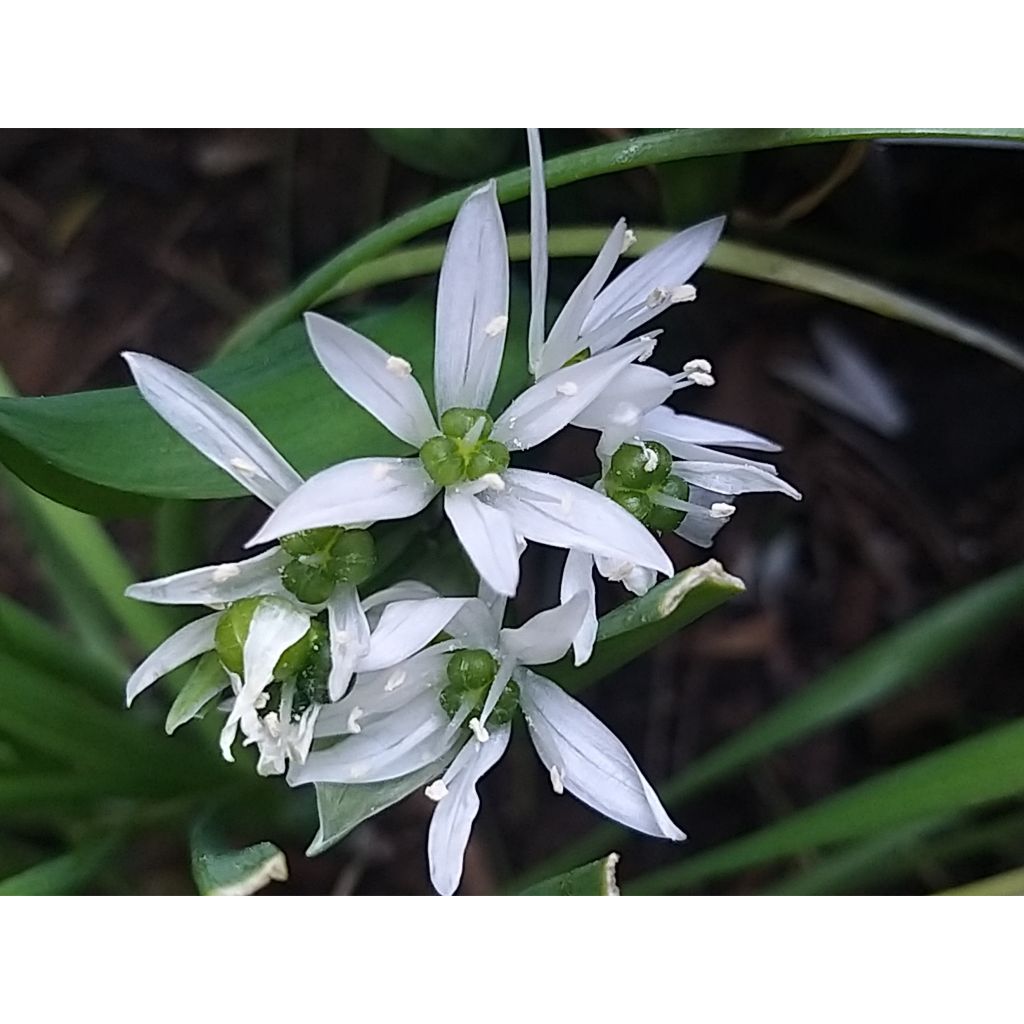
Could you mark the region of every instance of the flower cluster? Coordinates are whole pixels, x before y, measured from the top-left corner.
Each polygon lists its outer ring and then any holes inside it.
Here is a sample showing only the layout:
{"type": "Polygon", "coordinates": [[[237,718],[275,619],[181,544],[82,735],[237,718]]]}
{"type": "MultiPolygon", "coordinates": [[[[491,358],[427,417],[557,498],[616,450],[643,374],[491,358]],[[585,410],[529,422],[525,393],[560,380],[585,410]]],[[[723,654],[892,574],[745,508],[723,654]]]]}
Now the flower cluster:
{"type": "Polygon", "coordinates": [[[147,355],[124,354],[143,397],[170,426],[273,511],[247,546],[273,544],[247,560],[201,568],[129,587],[129,596],[154,603],[202,605],[212,610],[165,640],[136,670],[127,684],[128,701],[172,669],[200,657],[181,721],[223,696],[221,749],[229,761],[237,738],[257,748],[259,774],[286,774],[289,784],[371,785],[415,774],[432,779],[425,792],[436,804],[427,839],[431,879],[442,894],[456,891],[471,827],[479,808],[477,782],[501,757],[520,712],[555,793],[570,792],[608,817],[652,836],[684,839],[626,749],[590,712],[537,670],[573,651],[577,665],[592,656],[597,629],[594,571],[640,595],[674,568],[659,539],[668,531],[704,547],[733,513],[737,494],[774,489],[798,498],[770,465],[719,451],[721,447],[774,451],[771,441],[731,426],[677,413],[665,403],[677,389],[714,384],[709,362],[693,358],[672,374],[644,365],[657,344],[657,332],[637,333],[664,309],[696,297],[688,280],[717,241],[723,220],[705,222],[674,237],[611,278],[616,262],[634,239],[622,220],[547,331],[547,223],[539,134],[529,132],[531,175],[531,308],[527,348],[533,382],[500,413],[491,409],[508,329],[509,257],[494,182],[474,191],[463,204],[450,232],[438,286],[432,403],[408,361],[343,325],[311,312],[305,323],[316,359],[334,382],[412,451],[407,457],[355,457],[303,480],[243,413],[193,377],[147,355]],[[373,525],[419,515],[440,495],[451,529],[480,579],[476,595],[447,597],[415,579],[380,585],[373,525]],[[516,628],[504,626],[506,603],[518,592],[521,555],[530,541],[566,551],[559,603],[516,628]],[[513,458],[572,425],[596,432],[597,481],[591,487],[557,475],[513,466],[513,458]]]}

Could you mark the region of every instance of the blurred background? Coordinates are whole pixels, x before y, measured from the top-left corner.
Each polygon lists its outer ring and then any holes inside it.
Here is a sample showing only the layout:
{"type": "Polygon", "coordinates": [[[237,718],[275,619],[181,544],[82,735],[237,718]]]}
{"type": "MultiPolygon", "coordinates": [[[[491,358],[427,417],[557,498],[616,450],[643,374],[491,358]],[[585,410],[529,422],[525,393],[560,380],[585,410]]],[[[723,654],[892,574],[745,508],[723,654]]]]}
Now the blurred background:
{"type": "MultiPolygon", "coordinates": [[[[934,892],[1024,865],[1024,746],[1004,741],[972,757],[971,738],[995,734],[1024,711],[1021,621],[1024,549],[1024,376],[1004,359],[885,315],[711,266],[696,273],[699,298],[662,316],[658,364],[671,369],[696,356],[712,360],[718,386],[677,394],[675,408],[736,424],[780,441],[779,470],[805,496],[800,504],[777,495],[746,495],[709,554],[747,582],[747,591],[592,688],[581,698],[622,738],[691,838],[682,848],[609,829],[586,806],[554,795],[523,734],[482,786],[483,807],[468,854],[463,893],[495,893],[617,849],[625,890],[708,892],[934,892]],[[717,761],[724,745],[752,735],[754,745],[717,761]],[[680,875],[650,873],[689,862],[680,875]]],[[[203,365],[242,318],[356,237],[433,196],[526,163],[519,131],[407,134],[336,131],[17,131],[0,132],[0,364],[18,393],[36,397],[129,383],[119,351],[144,350],[190,370],[203,365]]],[[[551,227],[610,227],[621,214],[636,228],[678,229],[725,212],[727,239],[849,272],[942,308],[1017,345],[1024,331],[1024,149],[1016,144],[882,141],[817,145],[687,161],[594,178],[550,193],[551,227]]],[[[39,790],[35,799],[4,799],[0,776],[0,875],[10,875],[56,856],[110,821],[131,834],[73,887],[95,892],[191,892],[185,799],[162,806],[39,790]]],[[[302,856],[316,823],[311,790],[289,795],[281,780],[265,780],[227,828],[240,843],[271,839],[288,854],[291,880],[267,893],[426,893],[425,832],[431,804],[415,795],[377,817],[317,859],[302,856]]],[[[19,483],[3,477],[0,586],[11,602],[56,625],[73,654],[82,628],[60,596],[60,568],[24,512],[19,483]]],[[[255,502],[206,502],[188,514],[206,561],[236,556],[245,527],[261,518],[255,502]]],[[[432,278],[415,278],[348,295],[327,310],[343,320],[435,288],[432,278]]],[[[137,575],[158,572],[153,523],[133,518],[106,524],[137,575]]],[[[553,603],[562,558],[531,548],[519,608],[525,613],[553,603]]],[[[546,130],[547,157],[636,134],[636,129],[546,130]]],[[[156,695],[130,713],[157,723],[151,742],[187,757],[189,727],[166,739],[156,695]]],[[[565,258],[551,264],[552,305],[567,296],[590,260],[565,258]]],[[[540,457],[574,467],[594,439],[566,434],[540,457]]],[[[0,768],[12,771],[26,754],[0,718],[0,768]]],[[[679,569],[709,556],[679,540],[671,552],[679,569]]],[[[529,228],[525,202],[504,207],[510,233],[529,228]]],[[[608,609],[625,595],[610,589],[599,596],[608,609]]],[[[124,640],[126,664],[141,652],[124,640]]]]}

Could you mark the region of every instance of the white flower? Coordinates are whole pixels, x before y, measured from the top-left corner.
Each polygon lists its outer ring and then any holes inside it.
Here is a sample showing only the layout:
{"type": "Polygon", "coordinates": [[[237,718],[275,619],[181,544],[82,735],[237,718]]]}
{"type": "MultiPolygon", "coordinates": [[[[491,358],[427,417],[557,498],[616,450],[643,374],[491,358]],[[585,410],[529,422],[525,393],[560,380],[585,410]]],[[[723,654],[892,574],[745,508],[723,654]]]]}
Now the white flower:
{"type": "Polygon", "coordinates": [[[366,783],[396,778],[437,764],[438,777],[425,791],[437,804],[427,836],[431,882],[442,895],[457,890],[471,827],[480,806],[476,788],[481,777],[498,761],[507,746],[516,703],[521,704],[531,737],[556,793],[569,792],[612,819],[644,833],[674,840],[685,839],[622,744],[583,706],[529,667],[552,663],[566,654],[588,608],[583,595],[535,616],[518,629],[499,627],[505,601],[469,600],[445,629],[451,637],[386,670],[358,674],[352,693],[336,705],[323,709],[316,728],[317,736],[344,736],[336,745],[310,753],[304,765],[292,767],[287,780],[293,785],[314,782],[366,783]],[[350,727],[355,710],[358,731],[350,727]]]}
{"type": "Polygon", "coordinates": [[[440,427],[408,363],[350,329],[314,313],[305,320],[313,348],[324,369],[342,389],[400,439],[420,450],[419,458],[355,458],[320,472],[281,503],[249,546],[313,527],[404,518],[418,513],[443,489],[445,513],[478,573],[498,594],[513,595],[519,579],[519,538],[629,561],[666,574],[671,564],[649,534],[618,506],[588,488],[543,472],[507,468],[509,453],[534,447],[567,426],[630,362],[650,352],[651,342],[642,339],[576,365],[561,368],[522,393],[493,423],[485,411],[493,395],[503,354],[508,301],[508,258],[503,224],[493,182],[466,199],[453,226],[440,275],[437,312],[434,381],[440,427]]]}

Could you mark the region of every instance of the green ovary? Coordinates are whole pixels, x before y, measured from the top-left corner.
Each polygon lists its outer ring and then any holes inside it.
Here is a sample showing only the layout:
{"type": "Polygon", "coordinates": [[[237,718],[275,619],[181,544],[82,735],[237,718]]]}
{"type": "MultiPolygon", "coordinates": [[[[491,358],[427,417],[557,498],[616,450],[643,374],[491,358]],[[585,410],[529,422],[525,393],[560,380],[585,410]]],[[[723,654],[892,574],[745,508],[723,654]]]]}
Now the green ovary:
{"type": "Polygon", "coordinates": [[[613,500],[650,528],[659,532],[676,530],[685,516],[685,512],[667,507],[658,503],[659,494],[680,500],[686,500],[689,492],[688,484],[680,478],[671,476],[672,456],[666,447],[657,442],[644,442],[640,444],[623,443],[614,453],[603,481],[605,493],[613,500]]]}
{"type": "Polygon", "coordinates": [[[420,460],[430,477],[438,486],[446,487],[478,479],[490,473],[501,473],[509,466],[509,453],[506,446],[489,438],[493,428],[493,421],[485,410],[457,407],[445,410],[440,419],[442,434],[427,440],[419,450],[420,460]]]}
{"type": "MultiPolygon", "coordinates": [[[[470,709],[467,720],[481,712],[489,690],[498,672],[498,663],[488,651],[479,649],[457,651],[451,655],[446,670],[448,684],[441,692],[439,699],[442,707],[450,717],[454,717],[467,702],[470,709]]],[[[520,692],[516,683],[510,681],[504,689],[488,719],[488,725],[500,726],[509,723],[518,706],[520,692]]]]}
{"type": "Polygon", "coordinates": [[[358,585],[370,578],[376,566],[375,543],[369,531],[339,527],[324,527],[299,532],[282,538],[281,547],[292,558],[280,569],[283,586],[304,604],[318,605],[327,601],[336,585],[344,583],[358,585]]]}

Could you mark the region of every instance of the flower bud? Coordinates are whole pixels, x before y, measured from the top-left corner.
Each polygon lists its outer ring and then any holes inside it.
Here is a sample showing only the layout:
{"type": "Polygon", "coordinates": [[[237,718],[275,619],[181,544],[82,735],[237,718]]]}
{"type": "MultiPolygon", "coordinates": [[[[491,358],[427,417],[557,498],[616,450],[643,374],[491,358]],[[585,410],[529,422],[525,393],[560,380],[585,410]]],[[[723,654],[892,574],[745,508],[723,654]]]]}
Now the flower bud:
{"type": "Polygon", "coordinates": [[[480,432],[475,435],[474,440],[485,440],[490,437],[493,426],[493,420],[485,410],[462,407],[455,407],[447,410],[440,416],[440,424],[443,434],[447,437],[457,439],[466,438],[475,427],[480,432]],[[480,427],[476,426],[482,418],[483,423],[480,427]]]}
{"type": "Polygon", "coordinates": [[[419,455],[424,467],[431,478],[438,486],[445,487],[456,484],[464,479],[464,464],[455,441],[445,436],[437,436],[426,441],[419,451],[419,455]]]}
{"type": "Polygon", "coordinates": [[[667,448],[658,442],[646,442],[640,445],[623,444],[614,453],[611,460],[609,475],[628,488],[643,489],[658,485],[667,479],[671,471],[672,457],[667,448]]]}

